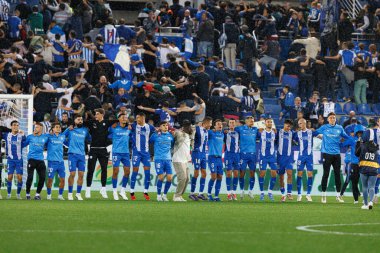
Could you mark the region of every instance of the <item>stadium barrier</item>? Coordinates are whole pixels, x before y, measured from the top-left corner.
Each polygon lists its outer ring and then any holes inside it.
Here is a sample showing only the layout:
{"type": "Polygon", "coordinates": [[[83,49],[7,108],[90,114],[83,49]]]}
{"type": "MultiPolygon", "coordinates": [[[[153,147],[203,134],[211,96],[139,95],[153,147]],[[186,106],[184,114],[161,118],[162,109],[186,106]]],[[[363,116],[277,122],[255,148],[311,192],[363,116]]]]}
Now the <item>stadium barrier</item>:
{"type": "MultiPolygon", "coordinates": [[[[323,172],[323,168],[321,162],[321,153],[318,151],[313,151],[314,175],[314,181],[311,195],[321,195],[321,181],[323,172]]],[[[100,165],[97,163],[92,186],[92,190],[96,191],[101,189],[100,179],[101,175],[100,165]]],[[[143,168],[140,168],[136,183],[135,192],[143,192],[144,188],[144,177],[143,168]]],[[[335,179],[332,170],[329,177],[327,192],[328,196],[336,196],[335,185],[335,179]]],[[[155,171],[153,161],[151,165],[150,192],[156,192],[156,187],[158,178],[155,171]]],[[[111,181],[112,175],[112,161],[109,161],[107,171],[108,169],[107,178],[107,190],[112,192],[112,185],[111,181]]],[[[297,172],[296,165],[294,162],[293,167],[293,195],[297,194],[296,182],[297,172]]],[[[268,167],[265,179],[264,187],[266,192],[268,189],[270,178],[270,170],[268,167]]],[[[256,177],[255,181],[256,181],[254,192],[255,194],[259,194],[258,177],[259,168],[257,163],[256,177]]],[[[306,194],[307,182],[307,174],[305,169],[303,176],[303,194],[306,194]]],[[[222,184],[221,191],[222,195],[227,193],[225,178],[225,174],[224,173],[222,184]]],[[[169,192],[174,192],[177,185],[177,178],[174,173],[172,186],[169,192]]],[[[58,190],[59,181],[57,175],[56,175],[53,181],[53,190],[58,190]]],[[[2,169],[3,177],[2,188],[6,188],[6,169],[2,169]]],[[[67,178],[69,174],[67,159],[65,161],[66,177],[65,192],[67,189],[67,178]]],[[[274,189],[274,195],[280,195],[280,188],[278,180],[274,189]]],[[[121,186],[121,181],[123,174],[123,170],[120,168],[118,179],[119,179],[118,188],[119,190],[121,186]]],[[[36,174],[32,185],[32,189],[37,189],[37,174],[36,174]]],[[[245,181],[246,191],[249,184],[249,173],[246,173],[245,181]]],[[[189,162],[190,176],[192,176],[194,170],[193,165],[189,162]]],[[[351,196],[351,183],[347,188],[346,195],[351,196]]],[[[13,184],[13,188],[16,188],[17,182],[15,176],[13,184]]],[[[207,183],[210,177],[209,171],[207,171],[207,183]]],[[[190,192],[190,181],[187,188],[187,192],[190,192]]],[[[297,150],[295,153],[295,161],[298,156],[297,150]]],[[[343,163],[344,160],[344,154],[341,154],[343,163]]],[[[76,189],[76,181],[75,179],[74,189],[76,189]]],[[[344,182],[342,173],[341,178],[342,182],[344,182]]],[[[286,176],[285,174],[285,189],[286,187],[286,176]]],[[[344,169],[345,164],[342,164],[342,169],[344,169]]],[[[239,185],[237,192],[240,192],[239,185]]],[[[197,186],[197,191],[199,188],[199,183],[197,186]]],[[[126,189],[130,189],[128,185],[126,189]]],[[[84,181],[84,187],[86,185],[84,181]]]]}

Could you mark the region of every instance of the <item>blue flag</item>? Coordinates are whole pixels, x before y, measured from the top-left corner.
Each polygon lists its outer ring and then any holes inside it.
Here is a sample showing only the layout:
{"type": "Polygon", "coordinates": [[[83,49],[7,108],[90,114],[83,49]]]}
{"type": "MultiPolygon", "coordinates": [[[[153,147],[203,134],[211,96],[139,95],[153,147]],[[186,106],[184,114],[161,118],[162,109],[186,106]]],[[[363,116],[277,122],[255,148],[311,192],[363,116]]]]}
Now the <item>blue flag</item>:
{"type": "Polygon", "coordinates": [[[130,57],[129,55],[127,46],[123,45],[115,44],[106,44],[108,43],[104,44],[104,52],[107,58],[114,63],[114,67],[121,72],[121,74],[125,79],[132,80],[131,64],[130,57]]]}

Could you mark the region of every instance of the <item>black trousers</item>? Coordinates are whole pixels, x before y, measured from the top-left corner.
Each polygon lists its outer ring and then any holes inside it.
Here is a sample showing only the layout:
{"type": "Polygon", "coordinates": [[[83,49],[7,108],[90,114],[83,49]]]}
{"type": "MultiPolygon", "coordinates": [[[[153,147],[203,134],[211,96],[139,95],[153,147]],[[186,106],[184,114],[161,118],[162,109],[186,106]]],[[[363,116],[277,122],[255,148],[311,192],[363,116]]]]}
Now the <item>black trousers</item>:
{"type": "Polygon", "coordinates": [[[107,175],[107,167],[108,163],[109,155],[106,148],[94,148],[90,148],[88,164],[87,181],[87,187],[90,187],[92,183],[94,173],[97,160],[99,160],[99,163],[101,167],[101,181],[102,187],[106,187],[107,175]]]}
{"type": "Polygon", "coordinates": [[[30,190],[33,180],[34,174],[34,170],[36,170],[38,175],[38,182],[36,194],[37,192],[39,195],[44,185],[46,174],[46,169],[45,162],[40,160],[30,159],[28,160],[27,173],[28,173],[26,185],[26,193],[30,195],[30,190]]]}
{"type": "Polygon", "coordinates": [[[340,171],[341,163],[341,159],[340,154],[336,155],[328,154],[323,153],[323,167],[322,188],[322,192],[326,192],[328,179],[329,177],[331,165],[333,166],[333,168],[335,180],[336,191],[340,193],[341,186],[340,171]]]}
{"type": "Polygon", "coordinates": [[[304,99],[307,101],[310,97],[314,89],[313,76],[312,74],[305,73],[301,73],[299,76],[299,86],[298,95],[302,98],[300,99],[304,99]]]}
{"type": "Polygon", "coordinates": [[[349,172],[348,171],[347,176],[342,188],[340,194],[343,195],[350,181],[352,182],[352,188],[353,196],[355,201],[358,201],[359,195],[359,188],[358,186],[360,175],[359,165],[357,164],[349,164],[350,168],[348,168],[349,172]]]}

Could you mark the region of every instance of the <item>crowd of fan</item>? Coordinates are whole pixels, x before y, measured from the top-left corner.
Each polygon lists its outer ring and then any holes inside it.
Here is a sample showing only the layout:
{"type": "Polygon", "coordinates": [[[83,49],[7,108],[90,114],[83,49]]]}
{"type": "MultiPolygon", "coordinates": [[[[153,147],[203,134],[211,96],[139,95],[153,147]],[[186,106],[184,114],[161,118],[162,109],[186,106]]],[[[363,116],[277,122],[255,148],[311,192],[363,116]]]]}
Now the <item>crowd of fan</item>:
{"type": "MultiPolygon", "coordinates": [[[[68,125],[73,114],[81,114],[90,119],[94,109],[103,108],[106,112],[106,118],[111,118],[122,110],[132,116],[141,111],[146,112],[152,124],[166,119],[175,126],[187,119],[195,123],[201,122],[206,115],[215,118],[241,118],[247,115],[253,115],[259,118],[265,111],[261,92],[267,89],[266,78],[277,77],[285,86],[279,96],[283,110],[279,117],[294,119],[305,117],[315,127],[323,122],[329,112],[333,111],[332,104],[340,99],[347,101],[353,98],[356,104],[367,103],[367,88],[372,89],[372,103],[378,103],[378,87],[380,71],[378,61],[377,43],[370,45],[368,52],[361,43],[356,51],[351,39],[351,33],[356,32],[380,34],[379,1],[369,1],[356,20],[350,20],[347,13],[342,12],[337,27],[330,27],[331,21],[321,22],[321,3],[316,1],[293,8],[286,2],[282,5],[273,5],[270,0],[262,0],[248,4],[243,1],[238,4],[222,1],[215,2],[210,0],[195,9],[188,0],[183,7],[175,0],[171,6],[165,0],[157,9],[149,2],[139,15],[132,28],[127,26],[124,19],[115,20],[108,5],[102,0],[92,3],[86,0],[46,0],[32,7],[26,0],[19,0],[18,4],[11,4],[10,8],[2,8],[0,34],[0,73],[0,92],[12,94],[34,94],[35,121],[60,121],[64,127],[68,125]],[[128,45],[134,80],[126,80],[102,50],[105,43],[128,45]],[[164,38],[158,43],[157,30],[170,31],[171,27],[179,27],[184,36],[182,53],[173,41],[164,38]],[[280,30],[287,30],[289,38],[293,40],[287,59],[281,61],[279,35],[280,30]],[[265,80],[259,85],[252,81],[257,76],[265,80]],[[55,109],[54,100],[58,103],[55,109]]],[[[8,3],[4,0],[0,0],[1,6],[8,3]]]]}

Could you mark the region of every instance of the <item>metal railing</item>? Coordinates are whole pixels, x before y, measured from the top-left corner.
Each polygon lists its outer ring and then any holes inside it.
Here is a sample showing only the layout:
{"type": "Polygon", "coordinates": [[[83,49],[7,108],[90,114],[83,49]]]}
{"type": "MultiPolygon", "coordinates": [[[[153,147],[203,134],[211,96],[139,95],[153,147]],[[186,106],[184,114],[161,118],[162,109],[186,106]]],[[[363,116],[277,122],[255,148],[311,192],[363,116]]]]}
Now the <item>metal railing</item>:
{"type": "Polygon", "coordinates": [[[358,16],[359,12],[364,8],[359,0],[340,0],[340,3],[342,7],[346,10],[351,19],[354,19],[358,16]]]}

